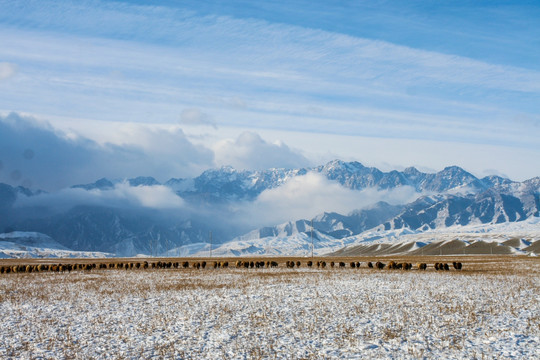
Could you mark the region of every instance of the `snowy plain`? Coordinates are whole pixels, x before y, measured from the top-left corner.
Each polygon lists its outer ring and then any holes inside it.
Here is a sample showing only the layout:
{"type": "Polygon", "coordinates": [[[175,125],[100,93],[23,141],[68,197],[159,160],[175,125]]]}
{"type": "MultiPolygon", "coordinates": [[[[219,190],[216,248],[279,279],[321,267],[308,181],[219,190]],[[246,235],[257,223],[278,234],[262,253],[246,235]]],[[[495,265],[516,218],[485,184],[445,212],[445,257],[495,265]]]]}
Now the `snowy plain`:
{"type": "Polygon", "coordinates": [[[465,260],[463,271],[436,272],[431,268],[426,271],[374,270],[366,268],[324,269],[297,268],[254,269],[110,270],[96,270],[92,272],[10,274],[0,275],[0,313],[2,317],[2,331],[0,335],[0,358],[34,359],[143,358],[187,359],[361,359],[365,358],[420,359],[424,358],[469,359],[495,358],[540,359],[540,262],[535,258],[502,257],[489,260],[479,257],[465,260]]]}

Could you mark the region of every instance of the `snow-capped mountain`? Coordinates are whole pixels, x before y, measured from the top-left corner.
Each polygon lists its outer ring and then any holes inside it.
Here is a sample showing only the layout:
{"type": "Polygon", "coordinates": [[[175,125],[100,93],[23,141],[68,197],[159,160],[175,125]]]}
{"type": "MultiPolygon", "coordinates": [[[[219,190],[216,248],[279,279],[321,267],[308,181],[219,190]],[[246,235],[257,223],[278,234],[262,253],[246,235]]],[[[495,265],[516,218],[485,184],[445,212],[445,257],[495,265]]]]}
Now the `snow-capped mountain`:
{"type": "MultiPolygon", "coordinates": [[[[194,178],[174,178],[162,183],[151,177],[111,180],[103,178],[93,183],[76,185],[56,196],[23,188],[0,184],[0,232],[31,231],[47,234],[69,250],[102,251],[128,256],[142,253],[152,255],[169,253],[174,250],[193,252],[208,248],[207,244],[212,240],[216,249],[225,244],[238,253],[237,243],[250,243],[253,251],[260,254],[266,248],[259,241],[300,244],[310,238],[312,227],[322,249],[333,250],[367,231],[412,231],[416,233],[455,226],[520,222],[539,215],[540,202],[539,198],[540,176],[520,183],[497,176],[490,176],[480,179],[456,166],[448,167],[437,173],[424,173],[414,168],[386,172],[354,162],[335,160],[319,167],[295,169],[272,169],[261,171],[236,170],[230,167],[209,170],[194,178]],[[369,189],[384,191],[407,186],[417,192],[418,198],[411,203],[395,205],[379,202],[346,214],[326,212],[311,219],[293,219],[281,225],[269,223],[257,230],[238,220],[240,206],[256,201],[263,192],[278,188],[307,173],[316,173],[337,184],[354,191],[369,189]],[[153,188],[168,199],[177,197],[176,208],[146,206],[155,203],[153,188]],[[41,201],[19,201],[37,198],[41,201]]],[[[304,245],[298,245],[298,249],[304,249],[304,245]]]]}

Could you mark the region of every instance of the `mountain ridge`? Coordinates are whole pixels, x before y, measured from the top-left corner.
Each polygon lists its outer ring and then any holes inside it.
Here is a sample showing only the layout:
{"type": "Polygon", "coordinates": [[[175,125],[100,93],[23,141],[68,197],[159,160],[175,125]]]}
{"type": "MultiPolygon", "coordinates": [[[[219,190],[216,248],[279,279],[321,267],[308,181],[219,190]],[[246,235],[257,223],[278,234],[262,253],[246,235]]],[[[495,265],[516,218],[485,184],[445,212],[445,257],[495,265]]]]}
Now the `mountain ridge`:
{"type": "Polygon", "coordinates": [[[112,204],[80,204],[63,211],[51,211],[46,203],[24,208],[16,200],[21,197],[26,199],[39,198],[45,192],[0,183],[0,230],[36,231],[46,234],[67,248],[75,250],[100,251],[126,256],[142,253],[151,254],[163,254],[182,247],[201,248],[200,244],[208,243],[212,231],[216,247],[234,241],[268,238],[304,241],[313,221],[315,234],[329,243],[357,235],[372,229],[387,231],[405,229],[424,231],[457,225],[517,222],[539,216],[540,201],[539,197],[540,177],[535,177],[519,183],[493,174],[480,179],[458,166],[449,166],[436,173],[424,173],[411,166],[402,171],[394,170],[387,172],[355,162],[335,160],[316,167],[295,169],[239,170],[229,167],[208,170],[193,178],[172,178],[163,183],[150,176],[111,180],[102,178],[93,183],[73,185],[69,188],[80,192],[74,194],[67,192],[65,196],[80,196],[83,191],[99,197],[117,191],[125,195],[127,189],[141,189],[141,196],[149,196],[144,191],[155,187],[169,189],[172,197],[177,196],[186,204],[182,211],[151,209],[131,203],[123,207],[112,204]],[[263,192],[285,185],[289,181],[312,172],[353,191],[369,189],[384,191],[409,186],[419,195],[416,200],[407,204],[391,205],[382,201],[344,215],[327,211],[311,219],[292,219],[282,224],[268,224],[259,228],[244,229],[247,225],[232,224],[238,205],[256,201],[263,192]]]}

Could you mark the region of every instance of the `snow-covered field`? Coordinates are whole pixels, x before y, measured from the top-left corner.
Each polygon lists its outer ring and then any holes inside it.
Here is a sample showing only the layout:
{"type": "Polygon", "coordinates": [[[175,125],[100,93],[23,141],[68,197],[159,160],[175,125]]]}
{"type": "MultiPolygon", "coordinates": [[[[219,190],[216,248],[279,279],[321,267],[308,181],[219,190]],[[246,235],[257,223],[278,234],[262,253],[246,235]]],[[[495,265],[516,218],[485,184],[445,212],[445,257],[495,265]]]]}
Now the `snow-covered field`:
{"type": "Polygon", "coordinates": [[[240,359],[363,358],[437,358],[454,359],[493,358],[540,359],[540,262],[535,258],[507,258],[486,261],[477,260],[474,266],[465,262],[463,272],[449,272],[354,269],[254,269],[112,270],[65,273],[1,274],[0,279],[0,310],[2,325],[0,336],[0,358],[29,359],[108,358],[240,359]]]}

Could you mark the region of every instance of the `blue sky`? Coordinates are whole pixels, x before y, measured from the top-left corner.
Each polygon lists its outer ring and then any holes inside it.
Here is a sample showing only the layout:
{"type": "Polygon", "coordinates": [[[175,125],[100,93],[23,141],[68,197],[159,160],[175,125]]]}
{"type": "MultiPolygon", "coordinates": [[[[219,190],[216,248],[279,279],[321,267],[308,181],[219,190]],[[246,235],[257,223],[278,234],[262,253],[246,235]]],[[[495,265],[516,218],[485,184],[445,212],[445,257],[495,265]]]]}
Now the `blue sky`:
{"type": "MultiPolygon", "coordinates": [[[[335,158],[357,161],[386,170],[414,166],[426,171],[437,171],[448,165],[459,165],[478,176],[497,173],[520,181],[540,174],[540,4],[535,1],[271,1],[260,2],[242,1],[0,1],[0,117],[25,143],[26,132],[33,126],[54,134],[59,139],[39,148],[39,139],[28,145],[41,149],[36,156],[53,163],[50,144],[66,142],[87,152],[100,150],[99,159],[112,150],[144,160],[140,169],[134,164],[90,168],[87,173],[75,169],[72,181],[84,181],[85,177],[151,175],[158,178],[194,176],[206,168],[230,164],[239,168],[290,167],[316,165],[335,158]]],[[[26,177],[38,186],[43,175],[17,153],[28,149],[0,144],[0,181],[14,183],[26,177]],[[23,176],[12,176],[17,169],[23,176]]]]}

